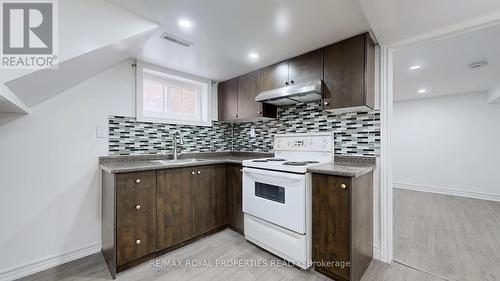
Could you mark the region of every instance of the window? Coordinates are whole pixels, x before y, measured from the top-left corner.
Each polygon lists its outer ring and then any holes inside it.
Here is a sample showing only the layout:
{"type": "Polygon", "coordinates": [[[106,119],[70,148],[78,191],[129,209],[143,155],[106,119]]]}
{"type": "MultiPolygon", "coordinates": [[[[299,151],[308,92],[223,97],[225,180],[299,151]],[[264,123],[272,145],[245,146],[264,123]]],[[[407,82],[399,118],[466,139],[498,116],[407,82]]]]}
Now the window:
{"type": "Polygon", "coordinates": [[[210,81],[204,81],[200,79],[194,79],[178,73],[172,74],[172,71],[167,72],[143,67],[138,67],[137,108],[137,119],[140,121],[148,121],[169,123],[199,125],[210,125],[209,118],[209,106],[208,91],[210,87],[210,81]]]}

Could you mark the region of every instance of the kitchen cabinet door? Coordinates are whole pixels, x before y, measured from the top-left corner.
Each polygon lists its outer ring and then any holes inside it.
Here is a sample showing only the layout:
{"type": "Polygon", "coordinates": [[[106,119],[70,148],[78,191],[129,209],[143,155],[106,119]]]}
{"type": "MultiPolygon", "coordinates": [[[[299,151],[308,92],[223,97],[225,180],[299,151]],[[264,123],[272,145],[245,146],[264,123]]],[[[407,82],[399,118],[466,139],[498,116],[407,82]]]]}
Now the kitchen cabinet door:
{"type": "Polygon", "coordinates": [[[316,80],[323,79],[323,50],[319,49],[296,57],[289,60],[289,79],[290,84],[294,84],[316,80]]]}
{"type": "Polygon", "coordinates": [[[159,250],[164,249],[195,237],[195,204],[196,168],[191,168],[169,169],[158,171],[157,176],[157,248],[159,250]]]}
{"type": "Polygon", "coordinates": [[[238,115],[238,78],[233,79],[229,80],[219,83],[218,88],[218,115],[219,121],[232,121],[237,119],[238,115]]]}
{"type": "Polygon", "coordinates": [[[226,196],[227,194],[226,203],[227,210],[226,215],[228,224],[238,231],[242,233],[244,229],[243,226],[242,195],[242,165],[228,165],[226,169],[226,185],[227,189],[226,196]]]}
{"type": "Polygon", "coordinates": [[[289,78],[288,61],[285,61],[280,63],[266,67],[261,70],[261,91],[264,91],[284,87],[288,85],[289,78]]]}
{"type": "Polygon", "coordinates": [[[312,181],[312,241],[313,259],[316,263],[315,270],[333,279],[347,281],[359,281],[371,262],[373,255],[373,173],[369,173],[362,176],[353,178],[317,174],[313,174],[312,181]],[[338,262],[349,262],[349,266],[339,266],[338,262]]]}
{"type": "MultiPolygon", "coordinates": [[[[313,261],[341,261],[345,262],[350,261],[350,220],[349,216],[350,204],[349,196],[350,188],[342,189],[341,184],[349,184],[348,179],[338,177],[314,174],[313,177],[313,206],[312,215],[313,219],[312,223],[313,261]]],[[[349,280],[349,271],[348,267],[341,268],[333,266],[329,267],[324,267],[320,268],[347,280],[349,280]]]]}
{"type": "Polygon", "coordinates": [[[263,104],[255,101],[255,97],[259,94],[260,90],[260,71],[255,71],[250,73],[245,74],[237,78],[238,80],[238,118],[241,119],[252,118],[257,117],[261,117],[263,112],[262,111],[263,104]]]}
{"type": "Polygon", "coordinates": [[[369,34],[365,33],[349,39],[331,45],[324,48],[323,52],[324,56],[324,83],[323,96],[324,108],[328,110],[355,108],[374,108],[374,88],[375,46],[369,34]]]}
{"type": "Polygon", "coordinates": [[[208,232],[226,224],[225,210],[226,206],[225,181],[225,165],[213,165],[211,166],[205,166],[197,167],[196,175],[196,204],[196,221],[195,225],[196,235],[202,234],[208,232]]]}

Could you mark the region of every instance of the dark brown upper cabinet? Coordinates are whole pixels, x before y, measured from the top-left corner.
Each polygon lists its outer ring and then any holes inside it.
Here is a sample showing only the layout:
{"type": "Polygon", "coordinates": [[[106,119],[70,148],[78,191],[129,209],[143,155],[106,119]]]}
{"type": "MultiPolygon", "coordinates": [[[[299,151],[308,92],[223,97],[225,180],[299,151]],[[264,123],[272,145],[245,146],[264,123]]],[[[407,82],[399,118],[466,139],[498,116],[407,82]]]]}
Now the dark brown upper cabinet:
{"type": "Polygon", "coordinates": [[[289,60],[289,67],[288,65],[289,73],[289,84],[293,84],[311,81],[321,79],[323,79],[323,49],[319,49],[296,57],[289,60]]]}
{"type": "Polygon", "coordinates": [[[323,52],[322,48],[317,50],[313,51],[265,68],[261,70],[261,85],[262,91],[274,89],[294,84],[315,80],[322,79],[323,75],[323,52]]]}
{"type": "Polygon", "coordinates": [[[222,82],[218,84],[218,116],[220,121],[232,121],[238,118],[238,78],[233,78],[233,79],[222,82]]]}
{"type": "Polygon", "coordinates": [[[323,101],[325,110],[338,111],[351,111],[373,109],[375,101],[374,87],[375,73],[375,45],[369,34],[365,33],[343,41],[328,46],[323,49],[324,63],[324,78],[323,101]]]}
{"type": "Polygon", "coordinates": [[[287,60],[283,62],[266,67],[261,70],[261,91],[265,91],[282,87],[289,85],[289,65],[287,60]]]}
{"type": "Polygon", "coordinates": [[[256,103],[255,98],[261,91],[261,71],[259,70],[249,73],[245,74],[237,78],[238,80],[238,99],[237,114],[239,120],[245,120],[262,117],[271,118],[276,118],[277,112],[277,107],[274,105],[257,102],[256,103]]]}
{"type": "Polygon", "coordinates": [[[262,110],[263,104],[261,103],[255,102],[255,97],[259,94],[260,90],[260,71],[255,71],[243,75],[237,78],[238,80],[238,118],[243,119],[249,118],[258,117],[262,116],[262,110]]]}

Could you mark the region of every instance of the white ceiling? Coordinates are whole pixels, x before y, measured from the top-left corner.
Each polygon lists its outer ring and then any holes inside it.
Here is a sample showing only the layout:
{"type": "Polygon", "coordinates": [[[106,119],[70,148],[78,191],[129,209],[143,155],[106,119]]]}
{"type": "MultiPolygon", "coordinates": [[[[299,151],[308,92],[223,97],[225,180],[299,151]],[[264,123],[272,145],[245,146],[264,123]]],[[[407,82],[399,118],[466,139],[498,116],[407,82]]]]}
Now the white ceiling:
{"type": "Polygon", "coordinates": [[[114,4],[127,9],[162,25],[159,29],[140,49],[136,50],[136,56],[140,59],[177,70],[216,80],[225,80],[276,62],[370,30],[369,25],[358,2],[349,0],[278,0],[274,1],[264,0],[243,1],[225,0],[174,0],[170,1],[150,0],[108,0],[114,4]],[[190,48],[181,47],[159,38],[163,32],[169,32],[194,43],[190,48]],[[178,21],[181,17],[193,21],[192,30],[185,30],[178,26],[178,21]],[[249,61],[248,54],[251,50],[261,55],[257,61],[249,61]]]}
{"type": "Polygon", "coordinates": [[[414,45],[396,52],[394,56],[394,84],[395,100],[405,100],[423,98],[434,96],[486,91],[490,90],[500,83],[500,25],[491,27],[437,40],[414,45]],[[487,67],[476,69],[469,69],[468,64],[484,60],[488,62],[487,67]],[[408,70],[411,65],[421,65],[422,69],[412,71],[408,70]],[[424,87],[428,92],[420,95],[417,91],[424,87]]]}
{"type": "Polygon", "coordinates": [[[498,15],[500,12],[500,0],[389,0],[359,0],[362,7],[379,42],[385,45],[393,44],[414,37],[445,28],[451,25],[455,25],[490,15],[498,15]]]}

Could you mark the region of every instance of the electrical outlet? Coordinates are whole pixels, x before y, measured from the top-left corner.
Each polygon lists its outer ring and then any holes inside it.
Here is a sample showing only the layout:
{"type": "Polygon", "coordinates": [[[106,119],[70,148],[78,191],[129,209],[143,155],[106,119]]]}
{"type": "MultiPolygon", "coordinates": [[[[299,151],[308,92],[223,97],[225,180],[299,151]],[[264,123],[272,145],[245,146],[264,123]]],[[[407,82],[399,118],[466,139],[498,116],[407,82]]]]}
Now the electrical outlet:
{"type": "Polygon", "coordinates": [[[99,138],[108,138],[109,134],[109,131],[107,126],[99,125],[97,125],[96,130],[96,137],[99,138]]]}
{"type": "Polygon", "coordinates": [[[252,127],[250,130],[250,137],[255,137],[255,128],[252,127]]]}

